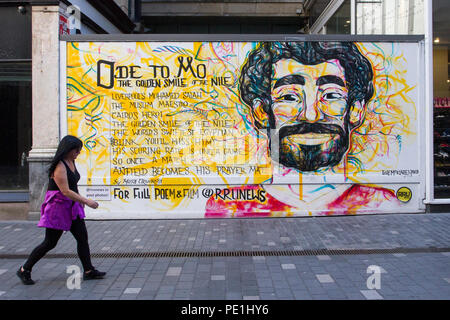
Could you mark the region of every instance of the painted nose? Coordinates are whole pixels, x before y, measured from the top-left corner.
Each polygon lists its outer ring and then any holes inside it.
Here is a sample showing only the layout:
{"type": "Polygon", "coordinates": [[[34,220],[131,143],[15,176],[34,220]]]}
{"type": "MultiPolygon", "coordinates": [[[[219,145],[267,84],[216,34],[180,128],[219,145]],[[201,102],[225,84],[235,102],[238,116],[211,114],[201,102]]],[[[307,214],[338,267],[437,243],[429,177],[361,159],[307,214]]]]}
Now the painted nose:
{"type": "Polygon", "coordinates": [[[315,96],[308,96],[306,101],[304,103],[303,109],[299,114],[297,120],[306,121],[312,123],[314,123],[322,119],[322,114],[320,110],[319,105],[319,100],[318,102],[315,96]]]}

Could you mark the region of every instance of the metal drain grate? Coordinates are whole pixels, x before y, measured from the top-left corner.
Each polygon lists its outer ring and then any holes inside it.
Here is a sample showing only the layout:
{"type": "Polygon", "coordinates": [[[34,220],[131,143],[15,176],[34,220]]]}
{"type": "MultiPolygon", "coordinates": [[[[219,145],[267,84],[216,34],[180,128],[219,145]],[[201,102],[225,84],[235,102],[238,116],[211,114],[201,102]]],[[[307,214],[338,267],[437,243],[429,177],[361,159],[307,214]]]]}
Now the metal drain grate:
{"type": "MultiPolygon", "coordinates": [[[[425,248],[402,248],[380,249],[328,249],[306,250],[282,250],[260,251],[173,251],[151,252],[139,252],[91,253],[91,258],[160,258],[169,257],[173,258],[194,257],[233,257],[256,256],[306,256],[329,255],[355,255],[378,254],[411,253],[429,253],[450,252],[450,248],[443,248],[427,247],[425,248]]],[[[77,253],[55,253],[53,254],[47,254],[44,258],[78,258],[77,253]]],[[[24,259],[28,257],[28,254],[0,254],[0,259],[24,259]]]]}

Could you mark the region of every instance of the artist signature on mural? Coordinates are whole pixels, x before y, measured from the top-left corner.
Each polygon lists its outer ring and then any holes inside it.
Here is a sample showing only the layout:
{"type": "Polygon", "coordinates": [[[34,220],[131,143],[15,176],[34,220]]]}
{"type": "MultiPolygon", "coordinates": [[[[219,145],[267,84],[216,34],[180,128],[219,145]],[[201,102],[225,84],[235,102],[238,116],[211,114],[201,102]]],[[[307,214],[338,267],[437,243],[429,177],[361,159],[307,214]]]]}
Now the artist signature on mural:
{"type": "Polygon", "coordinates": [[[382,170],[382,175],[387,176],[410,176],[417,175],[419,174],[419,170],[409,169],[405,169],[407,170],[382,170]]]}

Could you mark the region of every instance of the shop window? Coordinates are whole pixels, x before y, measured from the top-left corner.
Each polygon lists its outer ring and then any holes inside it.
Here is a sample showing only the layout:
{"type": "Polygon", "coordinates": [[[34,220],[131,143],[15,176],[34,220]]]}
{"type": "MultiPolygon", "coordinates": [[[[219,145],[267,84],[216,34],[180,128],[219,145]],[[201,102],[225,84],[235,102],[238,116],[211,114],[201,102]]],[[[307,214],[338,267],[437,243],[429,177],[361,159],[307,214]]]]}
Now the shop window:
{"type": "Polygon", "coordinates": [[[424,34],[424,0],[380,0],[376,1],[370,0],[356,0],[356,34],[424,34]]]}
{"type": "Polygon", "coordinates": [[[351,23],[350,18],[351,14],[350,5],[350,1],[345,1],[341,6],[335,13],[328,21],[325,26],[324,33],[329,34],[351,34],[351,23]]]}
{"type": "Polygon", "coordinates": [[[450,79],[450,63],[449,46],[435,46],[433,51],[434,71],[434,159],[435,163],[434,174],[434,181],[435,187],[434,192],[435,198],[448,198],[450,191],[450,79]],[[448,68],[443,68],[446,64],[448,68]]]}
{"type": "Polygon", "coordinates": [[[31,62],[2,62],[0,65],[0,87],[1,107],[2,117],[0,117],[0,129],[1,127],[0,143],[3,151],[0,160],[0,191],[28,191],[28,170],[27,157],[31,147],[32,128],[31,115],[31,108],[32,104],[31,95],[31,62]]]}

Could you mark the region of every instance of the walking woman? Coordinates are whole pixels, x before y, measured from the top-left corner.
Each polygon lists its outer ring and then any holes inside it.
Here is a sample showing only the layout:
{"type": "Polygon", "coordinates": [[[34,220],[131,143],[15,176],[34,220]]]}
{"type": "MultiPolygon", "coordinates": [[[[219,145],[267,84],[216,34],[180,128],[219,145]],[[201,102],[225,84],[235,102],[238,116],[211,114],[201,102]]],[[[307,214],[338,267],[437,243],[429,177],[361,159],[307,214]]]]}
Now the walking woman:
{"type": "Polygon", "coordinates": [[[31,285],[35,283],[31,278],[31,272],[34,265],[49,251],[55,247],[63,232],[64,231],[70,231],[77,241],[77,252],[84,268],[83,279],[86,280],[102,278],[106,273],[98,271],[92,266],[91,262],[87,231],[84,220],[85,216],[84,209],[84,204],[94,209],[98,208],[98,203],[90,199],[81,196],[78,192],[78,188],[77,184],[80,177],[75,165],[75,160],[80,153],[83,145],[81,140],[73,136],[68,135],[63,138],[59,144],[58,148],[49,169],[49,179],[48,190],[41,208],[41,216],[37,227],[44,227],[46,228],[44,241],[33,250],[24,265],[19,268],[17,275],[25,285],[31,285]]]}

